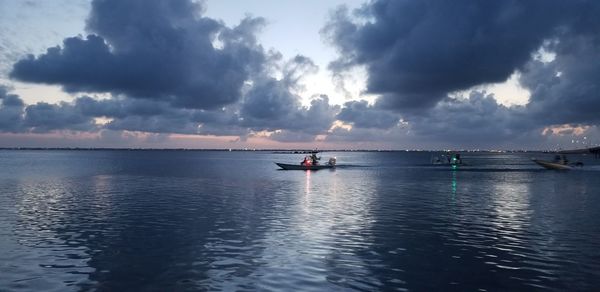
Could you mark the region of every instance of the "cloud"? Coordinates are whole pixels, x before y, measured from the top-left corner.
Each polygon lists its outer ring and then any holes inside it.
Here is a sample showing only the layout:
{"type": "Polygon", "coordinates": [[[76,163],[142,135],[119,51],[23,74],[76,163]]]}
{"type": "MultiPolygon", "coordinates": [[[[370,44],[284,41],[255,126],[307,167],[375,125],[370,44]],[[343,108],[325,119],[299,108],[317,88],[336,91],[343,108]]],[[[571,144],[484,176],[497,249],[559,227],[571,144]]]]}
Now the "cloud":
{"type": "Polygon", "coordinates": [[[289,87],[284,81],[277,80],[273,78],[268,78],[256,82],[252,88],[246,95],[241,110],[241,114],[244,118],[246,125],[253,127],[263,127],[278,126],[281,122],[285,122],[289,116],[293,114],[300,106],[300,97],[290,92],[289,87]]]}
{"type": "Polygon", "coordinates": [[[208,135],[233,135],[245,139],[254,133],[265,131],[287,131],[297,133],[299,137],[310,137],[327,132],[340,106],[330,105],[328,96],[315,96],[308,106],[303,105],[299,93],[304,89],[301,81],[304,76],[319,71],[310,58],[299,55],[286,62],[281,61],[281,54],[275,51],[265,52],[254,36],[265,24],[265,19],[246,17],[236,27],[228,28],[223,22],[202,16],[204,4],[187,0],[163,1],[132,1],[94,0],[87,22],[88,36],[66,38],[61,46],[49,48],[44,54],[37,56],[30,55],[14,64],[11,77],[21,81],[61,85],[68,93],[97,92],[109,93],[110,99],[97,99],[87,96],[77,97],[73,101],[56,104],[40,103],[23,108],[25,131],[57,131],[63,129],[86,131],[130,131],[208,135]],[[96,118],[105,119],[103,124],[94,124],[96,118]]]}
{"type": "MultiPolygon", "coordinates": [[[[96,99],[89,96],[76,97],[72,102],[63,102],[53,104],[42,102],[26,106],[19,97],[2,91],[2,104],[0,111],[2,126],[0,132],[26,132],[43,133],[66,130],[85,132],[98,132],[103,130],[144,132],[149,133],[173,133],[195,135],[238,136],[243,140],[254,133],[265,131],[290,131],[298,134],[298,141],[309,136],[312,141],[316,135],[326,133],[331,126],[340,107],[330,104],[327,96],[317,96],[312,99],[309,106],[303,106],[300,102],[300,97],[289,91],[298,84],[286,80],[269,79],[264,85],[255,86],[246,98],[250,99],[255,98],[259,100],[255,103],[247,103],[241,102],[218,109],[210,110],[178,108],[165,101],[136,99],[120,96],[105,99],[96,99]],[[275,107],[279,110],[260,111],[261,106],[275,107]],[[96,123],[97,118],[101,119],[101,123],[96,123]],[[278,90],[269,86],[279,86],[278,90]]],[[[291,141],[290,137],[284,140],[291,141]]]]}
{"type": "Polygon", "coordinates": [[[377,141],[391,145],[445,145],[465,147],[504,145],[532,145],[550,136],[576,135],[597,129],[600,75],[600,5],[592,1],[497,1],[493,2],[380,0],[369,1],[352,15],[342,8],[335,12],[322,32],[340,52],[340,57],[328,66],[338,77],[355,67],[364,67],[368,75],[368,92],[380,95],[374,104],[361,100],[350,101],[341,106],[331,104],[329,95],[314,95],[307,104],[302,99],[304,77],[320,70],[309,57],[299,55],[285,61],[277,51],[265,52],[255,36],[266,23],[262,18],[245,17],[238,26],[228,27],[221,21],[202,16],[205,3],[188,0],[160,1],[140,1],[94,0],[87,23],[88,36],[65,38],[61,46],[48,48],[44,54],[27,56],[14,64],[11,77],[21,81],[61,85],[68,92],[81,95],[68,102],[25,105],[19,97],[0,87],[0,132],[23,133],[45,133],[63,131],[86,132],[117,139],[124,133],[139,133],[163,142],[168,133],[196,135],[236,136],[243,140],[255,135],[282,142],[316,141],[373,143],[377,141]],[[453,98],[452,92],[506,79],[517,70],[519,82],[532,93],[527,106],[507,107],[497,103],[493,95],[475,90],[466,98],[453,98]],[[556,55],[550,62],[534,57],[541,48],[556,55]],[[107,92],[108,100],[82,95],[89,92],[107,92]],[[336,127],[338,120],[352,128],[336,127]]]}
{"type": "Polygon", "coordinates": [[[267,57],[261,46],[257,44],[254,34],[265,24],[262,18],[244,18],[238,26],[229,29],[221,22],[201,15],[203,4],[186,0],[164,1],[155,0],[141,1],[95,0],[86,27],[91,34],[85,38],[75,37],[64,39],[62,47],[49,48],[46,53],[36,57],[30,55],[14,64],[10,77],[22,81],[62,85],[68,92],[107,92],[126,95],[135,98],[166,101],[177,107],[204,109],[213,109],[238,101],[245,81],[251,79],[251,73],[258,73],[263,70],[267,57]]]}
{"type": "Polygon", "coordinates": [[[50,104],[42,102],[31,105],[26,105],[21,98],[17,95],[7,93],[6,88],[0,86],[0,132],[17,133],[25,133],[29,132],[38,133],[45,133],[57,130],[90,131],[96,131],[97,127],[94,122],[93,117],[85,114],[79,110],[72,103],[62,102],[58,104],[50,104]]]}
{"type": "Polygon", "coordinates": [[[360,101],[354,101],[346,102],[341,110],[337,115],[338,120],[349,123],[354,127],[363,128],[367,128],[388,129],[395,126],[399,123],[400,119],[399,115],[389,111],[380,109],[368,104],[367,101],[362,100],[360,101]]]}
{"type": "Polygon", "coordinates": [[[492,94],[484,92],[473,91],[467,98],[455,98],[447,97],[430,110],[403,114],[401,120],[390,110],[369,105],[364,101],[348,102],[338,116],[340,120],[353,127],[336,127],[329,132],[326,140],[330,142],[361,143],[379,143],[383,145],[372,145],[372,147],[382,147],[386,145],[410,149],[419,149],[423,148],[434,149],[470,149],[474,148],[495,149],[501,148],[518,149],[525,147],[538,147],[549,138],[541,134],[544,126],[531,120],[532,116],[527,114],[523,106],[507,107],[497,102],[492,94]]]}
{"type": "Polygon", "coordinates": [[[201,134],[214,134],[201,131],[200,127],[203,123],[212,124],[227,124],[227,119],[224,117],[231,112],[220,110],[211,111],[177,108],[163,101],[144,100],[125,98],[116,98],[99,100],[86,96],[74,99],[73,106],[77,111],[86,116],[96,118],[105,118],[110,119],[102,128],[116,131],[121,130],[155,133],[201,134]]]}
{"type": "Polygon", "coordinates": [[[284,82],[271,79],[261,84],[255,86],[247,95],[245,101],[242,105],[241,116],[241,125],[249,127],[255,130],[265,130],[272,131],[280,129],[294,130],[315,135],[322,133],[328,130],[335,119],[335,116],[340,107],[329,104],[329,98],[324,95],[319,96],[312,99],[309,107],[302,106],[298,95],[293,94],[284,82]]]}
{"type": "Polygon", "coordinates": [[[103,99],[99,100],[88,96],[82,96],[74,100],[74,106],[82,113],[89,116],[97,117],[120,118],[124,118],[128,116],[141,116],[145,117],[163,115],[178,115],[189,116],[190,111],[186,111],[185,109],[173,108],[168,103],[160,101],[143,100],[124,98],[114,97],[110,99],[103,99]]]}
{"type": "Polygon", "coordinates": [[[386,125],[391,126],[396,117],[389,110],[396,111],[406,124],[405,131],[398,131],[393,127],[395,137],[427,145],[436,145],[443,142],[460,147],[537,145],[558,138],[548,129],[575,128],[579,134],[592,131],[600,121],[596,112],[600,105],[599,90],[600,58],[597,53],[600,48],[600,4],[593,1],[507,1],[485,2],[459,1],[401,1],[373,0],[351,14],[346,8],[336,10],[322,32],[340,52],[340,57],[329,65],[334,74],[342,74],[357,66],[364,67],[368,73],[368,93],[380,94],[374,105],[370,107],[364,100],[346,103],[336,118],[355,127],[350,130],[337,127],[330,135],[329,140],[363,141],[373,135],[367,128],[385,138],[393,131],[382,131],[386,125]],[[468,98],[451,98],[453,91],[469,89],[474,86],[504,81],[515,72],[519,72],[519,83],[532,93],[528,105],[508,107],[498,104],[493,94],[473,90],[468,98]],[[555,56],[549,60],[538,59],[540,49],[555,56]]]}
{"type": "Polygon", "coordinates": [[[536,128],[535,124],[531,123],[523,108],[518,106],[510,107],[503,106],[496,101],[492,94],[473,91],[467,99],[446,98],[425,114],[405,115],[406,120],[413,135],[424,141],[432,142],[437,141],[444,141],[453,145],[468,147],[472,145],[489,146],[506,144],[506,140],[512,142],[526,136],[533,138],[533,132],[536,128]]]}
{"type": "Polygon", "coordinates": [[[588,6],[599,6],[588,1],[488,1],[478,2],[464,0],[454,1],[410,1],[375,0],[368,3],[354,13],[354,18],[343,8],[335,12],[323,32],[340,52],[340,57],[329,66],[333,71],[343,71],[355,66],[365,66],[368,72],[368,92],[383,95],[378,102],[383,106],[400,110],[404,112],[432,108],[450,92],[467,89],[476,85],[505,81],[515,70],[521,69],[546,40],[554,38],[565,28],[595,24],[593,14],[584,12],[588,6]]]}
{"type": "Polygon", "coordinates": [[[279,80],[271,77],[267,77],[257,81],[245,96],[242,102],[240,112],[241,124],[255,130],[266,130],[270,131],[279,130],[292,130],[313,135],[321,134],[327,131],[335,119],[339,106],[329,105],[329,96],[323,95],[313,97],[309,107],[302,106],[300,96],[294,93],[301,88],[301,80],[303,76],[314,72],[318,69],[310,59],[303,56],[296,56],[285,64],[283,70],[283,77],[279,80]]]}
{"type": "Polygon", "coordinates": [[[25,116],[23,121],[23,125],[28,128],[31,132],[42,133],[58,130],[91,131],[96,130],[96,126],[92,117],[84,115],[80,112],[76,110],[74,106],[68,103],[64,102],[57,104],[50,104],[43,102],[27,106],[25,110],[25,116]]]}
{"type": "Polygon", "coordinates": [[[12,94],[8,94],[6,88],[0,85],[0,132],[12,132],[14,133],[22,131],[23,115],[23,111],[25,106],[23,100],[16,95],[12,94]]]}
{"type": "Polygon", "coordinates": [[[538,122],[549,124],[560,124],[573,123],[598,125],[600,121],[600,116],[597,111],[600,107],[600,54],[600,34],[591,36],[577,36],[569,38],[563,38],[558,42],[549,46],[552,51],[556,52],[556,58],[551,62],[545,63],[534,59],[525,67],[519,81],[531,91],[531,97],[527,109],[538,122]]]}

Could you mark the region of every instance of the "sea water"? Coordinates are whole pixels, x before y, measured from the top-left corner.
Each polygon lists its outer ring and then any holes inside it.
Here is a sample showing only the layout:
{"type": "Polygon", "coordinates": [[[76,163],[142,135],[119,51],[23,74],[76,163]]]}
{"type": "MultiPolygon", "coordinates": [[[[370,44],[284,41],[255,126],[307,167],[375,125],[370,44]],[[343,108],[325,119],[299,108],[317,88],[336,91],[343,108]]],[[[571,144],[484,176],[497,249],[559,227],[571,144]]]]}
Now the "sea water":
{"type": "Polygon", "coordinates": [[[580,171],[547,171],[532,163],[530,157],[546,158],[550,155],[526,153],[461,153],[465,167],[431,166],[432,152],[322,152],[323,161],[336,155],[339,167],[334,170],[304,171],[279,171],[274,162],[299,163],[303,156],[262,151],[13,151],[0,151],[0,291],[65,291],[88,290],[119,291],[240,290],[319,291],[356,290],[527,290],[595,290],[600,285],[600,160],[587,156],[570,156],[571,160],[582,160],[586,164],[580,171]]]}

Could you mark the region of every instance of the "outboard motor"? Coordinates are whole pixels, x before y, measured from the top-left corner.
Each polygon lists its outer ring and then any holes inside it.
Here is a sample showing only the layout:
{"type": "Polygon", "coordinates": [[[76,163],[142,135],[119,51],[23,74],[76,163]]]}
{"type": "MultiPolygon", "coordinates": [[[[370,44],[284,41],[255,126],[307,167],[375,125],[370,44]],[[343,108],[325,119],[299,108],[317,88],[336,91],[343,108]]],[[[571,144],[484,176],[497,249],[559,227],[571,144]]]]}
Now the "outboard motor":
{"type": "Polygon", "coordinates": [[[329,165],[334,166],[336,165],[336,159],[335,157],[331,157],[328,162],[329,165]]]}

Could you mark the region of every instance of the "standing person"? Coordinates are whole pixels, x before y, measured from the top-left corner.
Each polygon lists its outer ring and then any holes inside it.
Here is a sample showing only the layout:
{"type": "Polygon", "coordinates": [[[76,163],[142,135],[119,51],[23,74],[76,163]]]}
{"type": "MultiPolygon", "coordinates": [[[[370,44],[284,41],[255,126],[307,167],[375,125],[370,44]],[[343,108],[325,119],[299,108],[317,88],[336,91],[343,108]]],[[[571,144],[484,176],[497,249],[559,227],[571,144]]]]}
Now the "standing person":
{"type": "Polygon", "coordinates": [[[318,164],[318,162],[319,158],[316,156],[316,152],[313,152],[310,157],[312,161],[312,162],[314,165],[318,164]]]}

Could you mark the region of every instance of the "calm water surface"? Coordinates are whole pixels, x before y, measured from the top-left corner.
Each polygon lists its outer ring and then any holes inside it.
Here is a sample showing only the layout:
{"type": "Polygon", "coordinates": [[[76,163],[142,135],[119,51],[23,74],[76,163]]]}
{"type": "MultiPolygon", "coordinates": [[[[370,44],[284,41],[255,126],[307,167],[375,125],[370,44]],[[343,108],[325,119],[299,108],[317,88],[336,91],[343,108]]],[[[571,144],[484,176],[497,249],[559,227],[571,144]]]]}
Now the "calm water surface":
{"type": "Polygon", "coordinates": [[[600,162],[590,157],[570,157],[587,162],[583,170],[564,172],[542,170],[530,161],[531,154],[462,154],[470,165],[456,169],[429,165],[431,153],[322,153],[324,161],[330,156],[338,156],[339,169],[313,172],[278,170],[274,162],[298,163],[302,156],[264,152],[121,151],[0,151],[0,291],[53,291],[93,290],[110,291],[252,290],[298,290],[302,291],[375,290],[596,290],[600,285],[600,162]]]}

